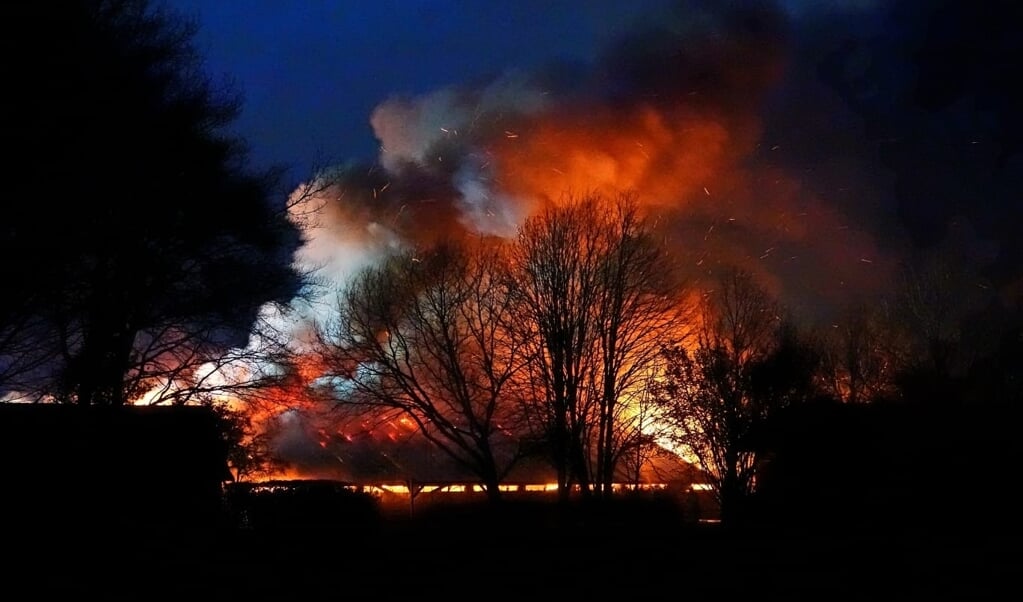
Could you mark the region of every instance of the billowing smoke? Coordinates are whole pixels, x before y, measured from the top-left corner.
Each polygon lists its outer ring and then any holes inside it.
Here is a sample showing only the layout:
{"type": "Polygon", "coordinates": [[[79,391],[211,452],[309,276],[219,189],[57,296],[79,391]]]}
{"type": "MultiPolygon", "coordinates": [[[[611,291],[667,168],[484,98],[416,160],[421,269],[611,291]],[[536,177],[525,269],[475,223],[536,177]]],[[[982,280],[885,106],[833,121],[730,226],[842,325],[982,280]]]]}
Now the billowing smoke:
{"type": "Polygon", "coordinates": [[[633,192],[656,213],[665,231],[696,275],[726,264],[738,264],[756,272],[776,293],[805,310],[834,304],[853,291],[871,292],[883,282],[888,263],[863,227],[861,206],[851,218],[848,196],[842,193],[859,185],[856,172],[824,176],[785,162],[787,150],[764,134],[769,105],[790,80],[790,14],[765,3],[675,3],[664,14],[649,15],[648,24],[614,41],[595,62],[583,65],[554,65],[544,71],[507,73],[483,85],[445,88],[417,98],[386,98],[369,118],[381,147],[376,163],[346,165],[324,175],[335,183],[315,200],[322,208],[300,258],[304,265],[324,265],[323,274],[341,275],[387,246],[427,244],[437,237],[469,232],[510,236],[528,214],[569,194],[633,192]]]}
{"type": "MultiPolygon", "coordinates": [[[[436,238],[476,233],[511,237],[525,218],[547,203],[557,203],[567,195],[632,193],[645,204],[695,280],[713,274],[723,265],[737,265],[750,270],[799,315],[822,320],[854,295],[874,295],[885,285],[893,260],[874,243],[871,229],[873,193],[859,181],[862,171],[844,164],[796,163],[788,144],[796,134],[772,137],[787,108],[779,105],[800,81],[790,55],[793,44],[791,15],[768,3],[677,3],[613,43],[593,63],[552,65],[541,71],[508,73],[481,85],[448,87],[419,97],[385,99],[369,117],[381,149],[375,163],[341,165],[297,193],[309,195],[299,206],[307,240],[297,259],[303,268],[316,268],[328,292],[390,248],[428,244],[436,238]]],[[[797,134],[819,136],[815,128],[797,134]]]]}

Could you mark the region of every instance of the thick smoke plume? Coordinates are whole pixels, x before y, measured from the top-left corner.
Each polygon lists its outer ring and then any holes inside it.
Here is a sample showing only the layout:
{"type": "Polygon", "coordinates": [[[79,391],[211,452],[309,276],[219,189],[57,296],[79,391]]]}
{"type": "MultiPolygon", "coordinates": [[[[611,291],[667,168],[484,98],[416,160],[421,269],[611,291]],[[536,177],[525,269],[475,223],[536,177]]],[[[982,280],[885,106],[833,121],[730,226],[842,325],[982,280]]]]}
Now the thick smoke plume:
{"type": "MultiPolygon", "coordinates": [[[[329,184],[297,207],[307,218],[307,242],[297,259],[304,268],[318,270],[328,289],[393,247],[427,245],[438,238],[482,233],[510,237],[528,215],[569,195],[633,193],[648,209],[696,282],[728,264],[749,269],[799,316],[823,321],[855,295],[875,295],[885,284],[894,261],[878,248],[861,218],[870,214],[840,192],[859,186],[857,170],[838,167],[822,174],[788,162],[787,149],[768,136],[771,106],[793,78],[791,21],[768,3],[680,3],[614,43],[593,63],[554,65],[543,71],[506,73],[483,85],[448,87],[420,97],[386,99],[369,118],[381,146],[378,160],[370,164],[351,163],[323,173],[317,185],[329,184]]],[[[312,308],[307,318],[323,318],[312,308]]]]}
{"type": "MultiPolygon", "coordinates": [[[[379,161],[369,165],[352,164],[323,175],[335,182],[317,201],[325,208],[302,254],[303,263],[337,275],[346,271],[335,262],[358,263],[395,244],[424,245],[438,237],[472,233],[512,236],[519,224],[540,206],[575,194],[633,192],[658,218],[662,229],[696,276],[728,263],[752,270],[789,303],[821,314],[854,291],[869,294],[884,282],[888,261],[872,243],[870,233],[851,221],[845,207],[822,196],[816,176],[779,162],[771,155],[783,150],[764,137],[765,105],[785,82],[790,56],[789,23],[782,12],[754,3],[683,4],[676,11],[650,18],[655,24],[619,39],[593,64],[552,66],[547,72],[505,74],[484,86],[446,88],[418,98],[387,98],[373,113],[370,120],[380,143],[379,161]]],[[[857,182],[828,182],[836,192],[857,182]]]]}

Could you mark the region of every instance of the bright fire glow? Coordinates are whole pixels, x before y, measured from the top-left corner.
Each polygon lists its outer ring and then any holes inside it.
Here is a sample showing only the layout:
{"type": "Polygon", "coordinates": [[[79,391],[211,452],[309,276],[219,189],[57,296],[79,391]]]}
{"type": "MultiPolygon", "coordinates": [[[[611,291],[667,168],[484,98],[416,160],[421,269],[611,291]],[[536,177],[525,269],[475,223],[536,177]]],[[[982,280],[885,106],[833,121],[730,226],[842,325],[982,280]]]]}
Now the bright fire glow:
{"type": "MultiPolygon", "coordinates": [[[[809,307],[844,300],[851,289],[868,293],[885,282],[891,265],[866,234],[852,227],[803,170],[790,171],[761,156],[774,142],[763,138],[761,103],[784,72],[784,57],[771,33],[742,32],[734,41],[715,29],[708,32],[689,24],[660,58],[666,61],[657,74],[641,55],[637,64],[605,65],[586,75],[598,90],[584,98],[543,89],[529,77],[504,76],[478,90],[439,90],[417,98],[385,100],[369,118],[382,150],[374,165],[339,169],[327,176],[322,190],[317,179],[294,190],[291,219],[302,229],[304,242],[294,261],[302,272],[314,271],[328,293],[324,304],[304,296],[293,303],[300,322],[283,327],[301,351],[316,323],[331,319],[330,301],[356,270],[374,264],[390,249],[427,244],[437,238],[494,234],[511,239],[520,223],[547,203],[591,192],[612,196],[625,191],[634,194],[656,220],[658,231],[696,285],[725,263],[750,270],[773,293],[806,301],[809,307]],[[606,73],[622,73],[621,87],[605,81],[606,73]],[[709,76],[710,87],[686,70],[709,76]]],[[[300,361],[294,376],[256,401],[225,397],[228,407],[245,413],[259,434],[278,428],[293,436],[298,414],[316,417],[308,434],[317,450],[328,450],[331,438],[346,431],[331,415],[331,404],[312,398],[309,386],[324,373],[311,354],[300,361]]],[[[391,424],[366,427],[395,440],[415,428],[415,424],[391,424]]],[[[652,418],[637,417],[639,431],[654,435],[661,427],[652,418]]],[[[314,470],[292,465],[273,477],[309,476],[314,470]]],[[[527,491],[553,491],[557,483],[525,485],[527,491]]],[[[409,493],[406,485],[379,485],[381,491],[409,493]]],[[[135,402],[152,403],[160,397],[157,387],[135,402]]],[[[639,407],[640,392],[630,392],[622,403],[639,407]]]]}

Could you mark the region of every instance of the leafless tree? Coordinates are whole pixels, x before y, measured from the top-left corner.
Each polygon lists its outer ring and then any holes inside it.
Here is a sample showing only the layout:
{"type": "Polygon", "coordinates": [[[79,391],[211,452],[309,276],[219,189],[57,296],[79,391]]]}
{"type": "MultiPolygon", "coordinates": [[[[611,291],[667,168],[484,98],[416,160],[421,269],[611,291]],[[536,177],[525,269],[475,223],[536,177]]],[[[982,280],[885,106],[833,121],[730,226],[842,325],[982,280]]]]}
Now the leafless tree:
{"type": "Polygon", "coordinates": [[[31,290],[6,295],[0,302],[0,401],[38,401],[45,395],[43,386],[49,373],[47,369],[55,359],[56,340],[45,321],[35,310],[40,301],[31,290]]]}
{"type": "Polygon", "coordinates": [[[990,329],[998,323],[993,319],[976,319],[985,309],[989,309],[994,296],[992,287],[981,274],[979,268],[954,248],[939,247],[907,261],[900,272],[896,285],[895,308],[899,334],[904,338],[908,348],[907,358],[902,367],[902,388],[911,396],[956,396],[955,384],[967,378],[974,365],[993,350],[999,335],[990,329]]]}
{"type": "Polygon", "coordinates": [[[673,442],[685,456],[693,458],[710,477],[721,507],[722,520],[733,520],[740,505],[755,489],[757,460],[755,451],[746,443],[750,433],[776,409],[809,395],[813,368],[810,355],[801,351],[789,330],[784,329],[779,306],[748,272],[732,269],[721,274],[714,289],[704,296],[703,321],[694,344],[689,348],[678,346],[665,351],[666,368],[658,394],[665,407],[664,418],[671,422],[673,442]]]}
{"type": "Polygon", "coordinates": [[[881,301],[875,304],[858,304],[849,308],[832,323],[821,327],[818,339],[822,362],[820,376],[822,389],[833,398],[846,403],[864,403],[898,397],[897,376],[907,360],[907,343],[902,329],[897,323],[890,304],[881,301]]]}
{"type": "Polygon", "coordinates": [[[319,326],[320,336],[332,389],[339,401],[358,404],[369,409],[390,408],[399,410],[418,425],[422,434],[447,455],[478,476],[492,500],[500,497],[499,482],[516,460],[518,451],[507,420],[514,420],[514,405],[505,393],[526,362],[521,344],[507,335],[512,303],[501,245],[482,240],[472,244],[445,243],[429,250],[402,252],[359,273],[339,295],[337,321],[319,326]]]}
{"type": "Polygon", "coordinates": [[[631,482],[633,489],[638,490],[643,481],[643,472],[649,461],[661,453],[671,453],[660,445],[668,434],[669,423],[661,418],[662,407],[657,398],[658,381],[664,370],[663,361],[649,367],[645,376],[631,393],[628,402],[619,405],[626,410],[621,411],[615,421],[616,435],[614,440],[619,442],[615,459],[616,466],[620,466],[627,482],[631,482]]]}
{"type": "Polygon", "coordinates": [[[638,417],[632,405],[645,384],[645,375],[658,357],[658,349],[679,332],[682,287],[673,263],[659,244],[635,197],[624,193],[612,198],[594,194],[571,197],[528,220],[521,228],[515,247],[517,306],[516,337],[531,348],[529,366],[535,387],[526,405],[533,429],[546,443],[557,474],[563,500],[575,484],[587,495],[609,493],[620,455],[643,435],[640,429],[622,427],[638,417]]]}

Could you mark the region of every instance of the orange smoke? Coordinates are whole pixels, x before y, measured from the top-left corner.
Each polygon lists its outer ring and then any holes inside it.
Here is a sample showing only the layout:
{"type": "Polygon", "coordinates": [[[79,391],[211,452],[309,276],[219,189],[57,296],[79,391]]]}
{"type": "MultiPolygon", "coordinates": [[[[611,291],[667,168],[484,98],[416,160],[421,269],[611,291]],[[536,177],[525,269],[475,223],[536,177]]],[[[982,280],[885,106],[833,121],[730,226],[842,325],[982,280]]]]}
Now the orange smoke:
{"type": "MultiPolygon", "coordinates": [[[[885,288],[894,261],[878,250],[869,232],[851,224],[834,196],[856,182],[828,181],[797,165],[784,165],[775,144],[763,136],[764,101],[784,76],[784,29],[770,12],[708,3],[699,16],[688,10],[666,16],[647,31],[625,39],[578,79],[578,89],[528,77],[502,78],[480,89],[451,88],[420,97],[387,99],[373,112],[371,123],[381,144],[381,155],[374,165],[347,167],[308,205],[314,207],[298,262],[304,267],[325,268],[318,273],[331,284],[343,284],[356,269],[372,263],[396,247],[427,245],[438,239],[481,234],[511,237],[525,218],[564,198],[593,194],[611,198],[627,192],[648,208],[658,231],[694,282],[686,303],[695,306],[720,267],[735,266],[745,269],[786,306],[817,318],[859,294],[869,295],[885,288]]],[[[279,407],[315,410],[321,401],[311,398],[309,384],[323,372],[311,359],[296,368],[293,379],[275,391],[279,407]]],[[[315,432],[318,446],[325,445],[324,433],[339,433],[335,424],[315,432]]],[[[268,424],[276,414],[262,416],[268,424]]]]}
{"type": "Polygon", "coordinates": [[[760,127],[754,113],[726,115],[688,107],[680,99],[679,106],[667,110],[650,105],[632,107],[588,106],[550,112],[527,119],[488,146],[496,186],[528,206],[526,214],[566,196],[593,193],[610,197],[627,190],[659,217],[666,239],[696,278],[726,264],[749,270],[773,294],[781,298],[823,297],[833,304],[855,292],[869,294],[883,288],[895,264],[878,250],[869,234],[852,226],[844,215],[803,181],[802,173],[770,164],[770,149],[760,137],[760,127]]]}
{"type": "Polygon", "coordinates": [[[649,106],[619,111],[604,107],[559,112],[542,116],[520,133],[498,141],[493,148],[500,185],[512,194],[528,199],[554,200],[563,193],[593,193],[613,195],[624,190],[635,192],[640,199],[650,204],[679,203],[709,185],[734,156],[748,150],[749,141],[745,131],[736,136],[720,121],[680,111],[672,115],[649,106]]]}

